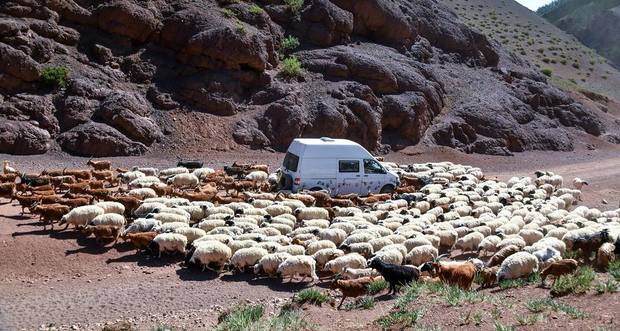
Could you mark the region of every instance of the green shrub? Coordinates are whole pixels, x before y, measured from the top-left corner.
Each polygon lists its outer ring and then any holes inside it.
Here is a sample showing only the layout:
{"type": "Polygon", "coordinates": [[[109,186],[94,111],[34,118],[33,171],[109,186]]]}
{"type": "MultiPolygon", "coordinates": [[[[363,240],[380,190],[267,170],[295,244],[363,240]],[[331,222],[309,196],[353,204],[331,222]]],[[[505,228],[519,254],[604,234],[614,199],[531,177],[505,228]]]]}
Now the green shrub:
{"type": "Polygon", "coordinates": [[[374,307],[374,298],[371,296],[365,296],[355,300],[354,302],[351,302],[344,305],[344,309],[348,311],[355,309],[370,309],[374,307]]]}
{"type": "Polygon", "coordinates": [[[522,287],[524,287],[528,285],[533,284],[539,283],[541,279],[540,276],[540,272],[536,272],[525,278],[521,278],[508,280],[503,280],[503,281],[499,283],[500,288],[503,289],[522,287]]]}
{"type": "Polygon", "coordinates": [[[526,317],[517,316],[516,319],[519,324],[519,325],[523,326],[532,325],[536,324],[536,323],[544,320],[544,318],[542,314],[531,314],[526,317]]]}
{"type": "Polygon", "coordinates": [[[281,47],[281,51],[286,54],[296,49],[300,44],[299,40],[295,37],[290,35],[285,37],[282,41],[281,47]]]}
{"type": "Polygon", "coordinates": [[[59,66],[54,66],[52,67],[45,67],[41,72],[40,80],[44,84],[56,88],[61,88],[65,86],[66,80],[69,73],[69,69],[65,67],[59,66]]]}
{"type": "Polygon", "coordinates": [[[241,305],[232,308],[228,311],[221,314],[218,318],[218,325],[216,330],[221,331],[243,331],[248,329],[251,325],[255,323],[263,316],[264,308],[262,305],[241,305]]]}
{"type": "Polygon", "coordinates": [[[497,321],[494,322],[494,327],[496,331],[513,331],[516,329],[512,326],[506,325],[504,325],[497,321]]]}
{"type": "Polygon", "coordinates": [[[237,20],[236,24],[235,22],[235,28],[237,32],[241,34],[245,34],[247,31],[247,29],[244,23],[240,21],[237,20]]]}
{"type": "Polygon", "coordinates": [[[553,69],[547,68],[543,68],[541,71],[543,74],[549,77],[551,77],[553,71],[551,70],[553,69]]]}
{"type": "Polygon", "coordinates": [[[296,14],[302,9],[304,4],[304,0],[284,0],[284,1],[291,11],[296,14]]]}
{"type": "Polygon", "coordinates": [[[376,280],[367,285],[367,293],[370,295],[374,295],[388,288],[389,284],[384,280],[376,280]]]}
{"type": "Polygon", "coordinates": [[[228,18],[236,17],[238,15],[234,11],[227,8],[223,8],[222,11],[223,15],[228,18]]]}
{"type": "Polygon", "coordinates": [[[578,294],[587,292],[591,287],[596,275],[592,268],[588,266],[582,266],[577,269],[575,273],[571,275],[564,275],[559,277],[552,287],[551,292],[552,295],[565,295],[571,293],[578,294]]]}
{"type": "Polygon", "coordinates": [[[619,291],[619,284],[613,280],[612,279],[608,279],[607,281],[603,283],[599,283],[596,288],[598,294],[610,293],[614,293],[619,291]]]}
{"type": "Polygon", "coordinates": [[[301,63],[298,58],[294,56],[292,56],[285,58],[282,62],[282,64],[281,73],[285,75],[286,76],[292,77],[296,77],[301,76],[302,72],[302,67],[301,63]]]}
{"type": "Polygon", "coordinates": [[[587,313],[577,308],[556,301],[552,299],[544,298],[546,299],[537,299],[531,300],[527,302],[526,307],[531,311],[535,313],[540,313],[550,309],[557,312],[561,312],[566,314],[574,318],[583,318],[588,317],[587,313]]]}
{"type": "Polygon", "coordinates": [[[423,315],[422,311],[418,309],[419,310],[406,311],[408,310],[400,310],[394,311],[378,319],[376,323],[384,329],[391,329],[395,326],[397,326],[397,329],[404,329],[412,326],[416,324],[417,322],[423,315]]]}
{"type": "Polygon", "coordinates": [[[317,305],[321,305],[329,300],[329,297],[325,294],[315,289],[307,289],[300,292],[295,296],[294,301],[300,304],[303,304],[307,302],[313,304],[317,305]]]}
{"type": "Polygon", "coordinates": [[[616,261],[615,261],[609,264],[608,270],[609,274],[617,280],[620,281],[620,260],[616,261]]]}
{"type": "Polygon", "coordinates": [[[305,319],[305,317],[299,310],[283,309],[278,315],[266,320],[259,321],[258,325],[254,326],[251,330],[266,330],[293,331],[302,331],[316,329],[315,325],[305,319]]]}
{"type": "Polygon", "coordinates": [[[258,15],[262,14],[263,13],[263,9],[259,6],[255,4],[251,4],[253,5],[250,5],[248,10],[251,14],[258,15]]]}

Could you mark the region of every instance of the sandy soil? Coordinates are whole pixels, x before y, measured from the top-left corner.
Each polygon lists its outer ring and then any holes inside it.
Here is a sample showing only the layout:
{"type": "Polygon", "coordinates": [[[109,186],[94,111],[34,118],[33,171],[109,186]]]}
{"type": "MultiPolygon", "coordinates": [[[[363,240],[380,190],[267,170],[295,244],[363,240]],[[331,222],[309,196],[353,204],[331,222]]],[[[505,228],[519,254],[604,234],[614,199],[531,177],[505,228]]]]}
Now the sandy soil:
{"type": "MultiPolygon", "coordinates": [[[[99,247],[92,238],[86,238],[72,230],[62,231],[58,229],[46,231],[27,215],[21,216],[17,207],[0,200],[0,310],[0,330],[36,329],[50,323],[67,328],[74,326],[80,329],[99,330],[103,324],[127,319],[142,329],[148,329],[157,323],[165,323],[193,330],[212,329],[221,310],[240,302],[261,302],[273,313],[297,291],[307,285],[282,283],[278,280],[256,279],[249,275],[220,275],[185,270],[179,266],[180,258],[169,257],[158,260],[136,254],[127,244],[120,243],[113,247],[99,247]]],[[[446,160],[480,166],[488,177],[508,178],[514,175],[531,175],[535,169],[547,169],[563,175],[567,181],[576,176],[586,179],[591,183],[584,190],[584,203],[604,210],[617,208],[620,189],[620,153],[614,149],[585,150],[572,153],[530,152],[510,157],[499,157],[463,154],[451,150],[411,148],[400,152],[387,155],[386,160],[407,163],[446,160]]],[[[442,301],[433,297],[420,299],[415,303],[426,311],[420,325],[435,326],[445,329],[477,328],[472,324],[461,326],[463,313],[480,312],[484,318],[483,329],[493,329],[491,313],[494,307],[502,311],[501,321],[505,324],[515,324],[515,317],[528,315],[524,303],[531,298],[548,297],[548,290],[532,287],[505,291],[483,290],[492,300],[448,309],[442,301]]],[[[609,329],[620,329],[619,313],[620,293],[563,298],[560,300],[591,313],[591,318],[580,320],[558,313],[547,314],[545,320],[524,329],[555,329],[584,330],[604,326],[609,329]]],[[[307,317],[323,330],[378,329],[373,321],[387,313],[396,299],[380,294],[372,310],[337,311],[329,306],[306,308],[307,317]]],[[[86,159],[57,154],[33,157],[0,156],[10,160],[19,168],[34,172],[47,168],[81,167],[86,159]]],[[[282,158],[282,154],[243,150],[232,153],[216,152],[186,157],[208,159],[211,166],[222,166],[235,160],[264,162],[276,167],[282,158]]],[[[113,158],[116,165],[124,167],[135,165],[170,166],[176,162],[176,157],[164,158],[152,155],[138,158],[113,158]]]]}

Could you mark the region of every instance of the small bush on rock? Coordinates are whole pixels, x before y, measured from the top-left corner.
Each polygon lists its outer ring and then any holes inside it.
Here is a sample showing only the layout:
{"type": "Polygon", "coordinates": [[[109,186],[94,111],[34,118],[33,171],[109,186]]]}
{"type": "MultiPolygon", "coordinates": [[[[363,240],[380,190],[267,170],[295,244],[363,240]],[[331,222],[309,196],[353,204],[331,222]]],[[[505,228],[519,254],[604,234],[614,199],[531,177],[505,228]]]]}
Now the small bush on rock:
{"type": "Polygon", "coordinates": [[[66,80],[69,73],[69,69],[65,67],[59,66],[55,66],[53,67],[47,67],[42,70],[40,79],[43,84],[57,88],[61,88],[65,86],[66,80]]]}
{"type": "Polygon", "coordinates": [[[282,64],[281,73],[286,76],[292,77],[296,77],[301,76],[302,71],[302,67],[301,63],[298,58],[294,56],[292,56],[285,58],[282,62],[282,64]]]}

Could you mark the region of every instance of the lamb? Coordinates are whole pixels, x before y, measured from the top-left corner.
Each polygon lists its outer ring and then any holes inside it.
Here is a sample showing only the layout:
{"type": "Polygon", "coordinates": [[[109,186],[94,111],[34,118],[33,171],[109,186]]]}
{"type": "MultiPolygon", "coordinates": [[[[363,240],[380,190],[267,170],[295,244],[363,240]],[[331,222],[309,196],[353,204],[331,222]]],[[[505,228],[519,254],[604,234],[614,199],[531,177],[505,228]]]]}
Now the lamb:
{"type": "Polygon", "coordinates": [[[491,257],[487,263],[486,267],[491,267],[502,264],[505,259],[510,256],[520,251],[519,247],[514,245],[510,245],[503,248],[498,251],[491,257]]]}
{"type": "Polygon", "coordinates": [[[77,207],[72,210],[67,214],[62,217],[59,223],[61,225],[66,223],[65,229],[67,229],[70,224],[77,228],[78,226],[81,227],[85,226],[89,222],[96,217],[104,214],[104,209],[97,206],[90,205],[88,206],[83,206],[77,207]]]}
{"type": "Polygon", "coordinates": [[[230,259],[230,263],[236,270],[243,271],[247,267],[255,265],[261,258],[270,253],[264,248],[253,247],[239,249],[235,252],[230,259]]]}
{"type": "Polygon", "coordinates": [[[125,240],[129,240],[137,251],[146,250],[151,241],[159,234],[155,232],[125,232],[121,237],[125,240]]]}
{"type": "Polygon", "coordinates": [[[485,288],[493,286],[496,282],[497,278],[496,279],[496,275],[499,270],[499,266],[496,266],[488,268],[483,268],[479,273],[481,281],[481,288],[485,288]]]}
{"type": "Polygon", "coordinates": [[[82,232],[88,236],[91,234],[94,234],[96,238],[96,242],[100,244],[102,239],[114,239],[114,244],[116,244],[120,233],[120,229],[118,226],[108,225],[90,225],[83,228],[82,232]]]}
{"type": "Polygon", "coordinates": [[[577,269],[578,265],[577,261],[573,259],[565,259],[563,260],[552,263],[542,270],[541,275],[541,286],[544,286],[545,280],[550,275],[556,276],[553,283],[554,284],[561,275],[571,274],[577,269]]]}
{"type": "Polygon", "coordinates": [[[464,262],[449,262],[445,263],[439,262],[426,262],[420,269],[421,272],[428,272],[433,273],[439,277],[441,281],[449,285],[455,285],[465,290],[469,290],[473,282],[477,270],[475,264],[470,261],[464,262]]]}
{"type": "Polygon", "coordinates": [[[516,279],[525,276],[529,275],[534,272],[538,269],[538,259],[533,255],[529,253],[525,252],[518,252],[508,256],[501,264],[497,276],[498,283],[506,279],[516,279]]]}
{"type": "Polygon", "coordinates": [[[125,226],[126,221],[124,216],[120,214],[110,213],[106,213],[108,214],[104,214],[97,216],[90,221],[89,220],[88,225],[108,225],[115,226],[121,228],[125,226]]]}
{"type": "Polygon", "coordinates": [[[290,277],[288,281],[292,281],[293,277],[298,276],[310,277],[314,280],[318,278],[316,274],[316,264],[315,260],[310,256],[304,256],[292,256],[288,258],[278,266],[277,273],[279,277],[290,277]]]}
{"type": "Polygon", "coordinates": [[[331,284],[329,288],[333,290],[338,289],[342,292],[342,299],[337,307],[338,311],[342,305],[344,301],[347,297],[358,297],[364,295],[367,291],[368,285],[375,280],[371,277],[362,277],[362,278],[347,280],[334,280],[331,284]]]}
{"type": "MultiPolygon", "coordinates": [[[[616,254],[614,253],[616,249],[615,245],[611,243],[603,243],[599,248],[596,257],[596,266],[602,270],[607,270],[611,262],[615,261],[616,254]]],[[[618,244],[618,242],[615,243],[618,244]]]]}
{"type": "Polygon", "coordinates": [[[329,214],[327,210],[323,208],[317,207],[306,207],[302,208],[297,208],[294,212],[298,220],[305,220],[320,219],[329,220],[329,214]]]}
{"type": "Polygon", "coordinates": [[[362,256],[356,253],[351,253],[346,255],[338,257],[326,263],[323,270],[330,272],[334,274],[337,274],[342,272],[344,268],[348,267],[353,268],[365,268],[367,264],[366,259],[362,256]]]}
{"type": "Polygon", "coordinates": [[[223,243],[213,240],[206,240],[204,241],[196,241],[191,251],[191,256],[188,252],[185,262],[187,265],[196,264],[202,266],[202,270],[208,269],[218,272],[211,267],[213,266],[217,267],[219,271],[231,257],[232,255],[231,249],[223,243]]]}
{"type": "Polygon", "coordinates": [[[342,272],[341,275],[343,279],[356,279],[364,277],[376,277],[380,276],[380,273],[371,268],[364,268],[358,269],[347,267],[345,267],[342,272]]]}
{"type": "Polygon", "coordinates": [[[259,274],[263,273],[271,277],[276,276],[279,265],[283,263],[287,259],[293,255],[285,252],[277,252],[275,253],[268,254],[260,258],[260,259],[254,267],[254,273],[259,274]]]}
{"type": "Polygon", "coordinates": [[[158,254],[157,255],[160,259],[162,252],[171,253],[177,252],[185,255],[185,248],[187,245],[187,238],[183,235],[175,233],[161,233],[156,236],[149,244],[148,248],[152,255],[158,254]]]}
{"type": "Polygon", "coordinates": [[[390,294],[396,294],[397,290],[397,286],[404,286],[413,281],[417,281],[420,275],[420,271],[416,268],[391,264],[387,264],[378,259],[373,259],[369,266],[374,269],[377,270],[390,285],[390,294]]]}
{"type": "Polygon", "coordinates": [[[438,255],[438,249],[431,245],[424,245],[418,246],[413,248],[405,257],[405,263],[413,265],[418,266],[430,261],[434,260],[438,255]]]}
{"type": "Polygon", "coordinates": [[[188,187],[192,188],[197,187],[200,182],[200,180],[195,175],[187,173],[180,173],[182,174],[178,174],[171,178],[167,179],[167,184],[176,187],[188,187]]]}
{"type": "Polygon", "coordinates": [[[483,241],[484,237],[481,233],[477,232],[473,232],[468,234],[461,238],[459,238],[455,244],[455,249],[459,249],[463,252],[472,251],[476,250],[482,241],[483,241]]]}

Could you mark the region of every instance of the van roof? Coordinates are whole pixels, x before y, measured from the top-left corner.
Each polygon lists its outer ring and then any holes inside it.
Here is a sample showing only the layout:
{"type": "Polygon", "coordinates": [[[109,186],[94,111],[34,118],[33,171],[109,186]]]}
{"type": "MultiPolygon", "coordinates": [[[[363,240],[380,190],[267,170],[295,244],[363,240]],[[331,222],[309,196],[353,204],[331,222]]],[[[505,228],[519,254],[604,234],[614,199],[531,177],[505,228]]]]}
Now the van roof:
{"type": "Polygon", "coordinates": [[[334,139],[325,137],[323,138],[295,138],[289,147],[288,151],[293,153],[299,156],[315,158],[338,158],[342,159],[351,158],[357,159],[360,158],[373,158],[371,154],[363,147],[357,143],[346,139],[334,139]]]}

